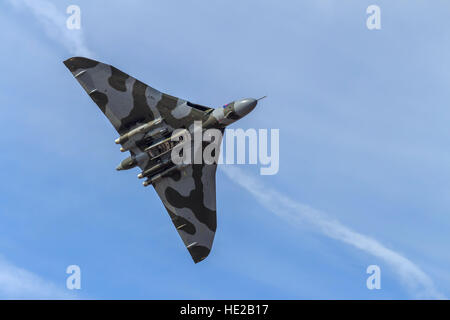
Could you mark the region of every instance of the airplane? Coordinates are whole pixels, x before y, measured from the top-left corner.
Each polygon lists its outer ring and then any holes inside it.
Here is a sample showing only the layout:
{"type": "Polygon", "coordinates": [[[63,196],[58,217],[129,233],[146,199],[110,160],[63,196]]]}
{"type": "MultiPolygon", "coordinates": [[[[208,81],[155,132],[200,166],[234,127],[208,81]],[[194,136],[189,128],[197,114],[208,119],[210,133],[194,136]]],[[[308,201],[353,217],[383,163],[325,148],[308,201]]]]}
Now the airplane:
{"type": "MultiPolygon", "coordinates": [[[[196,164],[174,164],[170,151],[177,146],[171,137],[176,130],[183,129],[189,132],[194,132],[194,122],[201,122],[201,130],[216,129],[223,133],[225,127],[240,119],[252,111],[260,99],[240,99],[218,108],[212,108],[200,105],[160,92],[114,67],[85,57],[72,57],[63,62],[72,74],[111,123],[120,136],[114,142],[120,144],[122,152],[129,152],[130,156],[121,162],[116,169],[124,171],[138,166],[142,171],[137,177],[141,179],[146,178],[144,186],[152,185],[161,199],[177,231],[195,263],[202,261],[208,256],[211,250],[216,230],[216,176],[217,162],[196,164]]],[[[216,142],[219,146],[219,151],[215,156],[220,152],[221,137],[216,142]]],[[[201,143],[201,149],[205,149],[205,144],[201,143]]]]}

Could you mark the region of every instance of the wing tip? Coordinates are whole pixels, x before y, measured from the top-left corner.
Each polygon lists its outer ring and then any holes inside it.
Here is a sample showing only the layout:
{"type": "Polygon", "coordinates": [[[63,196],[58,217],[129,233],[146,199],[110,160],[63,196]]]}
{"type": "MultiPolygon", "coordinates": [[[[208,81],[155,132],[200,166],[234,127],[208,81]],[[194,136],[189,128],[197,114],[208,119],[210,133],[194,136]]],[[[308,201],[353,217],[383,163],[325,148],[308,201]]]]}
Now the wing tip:
{"type": "Polygon", "coordinates": [[[204,246],[198,245],[194,245],[196,246],[189,247],[187,248],[193,260],[196,264],[204,260],[209,254],[211,250],[211,249],[208,248],[204,246]]]}
{"type": "Polygon", "coordinates": [[[62,62],[71,72],[74,72],[79,69],[86,69],[95,67],[99,62],[88,58],[82,57],[72,57],[62,62]]]}

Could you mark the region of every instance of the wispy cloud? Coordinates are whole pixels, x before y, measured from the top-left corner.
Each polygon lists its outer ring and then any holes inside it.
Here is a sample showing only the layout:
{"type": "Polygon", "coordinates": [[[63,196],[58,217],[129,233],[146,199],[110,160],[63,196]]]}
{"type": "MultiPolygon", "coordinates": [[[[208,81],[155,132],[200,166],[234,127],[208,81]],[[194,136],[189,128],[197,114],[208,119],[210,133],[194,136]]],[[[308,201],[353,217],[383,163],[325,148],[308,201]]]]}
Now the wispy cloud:
{"type": "Polygon", "coordinates": [[[93,55],[86,45],[82,30],[71,30],[66,27],[66,21],[69,15],[65,15],[65,11],[61,11],[52,3],[46,0],[8,0],[15,7],[21,9],[28,9],[38,20],[43,26],[47,36],[63,45],[71,54],[80,56],[93,57],[93,55]]]}
{"type": "Polygon", "coordinates": [[[298,226],[301,224],[309,224],[322,234],[330,238],[338,240],[357,248],[382,260],[389,265],[398,276],[401,281],[416,298],[430,298],[443,299],[446,297],[437,290],[431,278],[410,260],[398,253],[386,247],[376,240],[370,237],[357,232],[344,225],[326,214],[307,205],[295,201],[264,184],[262,180],[256,177],[248,175],[245,171],[233,166],[220,166],[227,176],[253,195],[263,206],[281,218],[288,221],[291,225],[298,226]]]}
{"type": "Polygon", "coordinates": [[[52,283],[45,280],[31,272],[16,266],[0,256],[0,298],[5,299],[71,299],[75,297],[69,293],[69,292],[59,288],[52,283]]]}

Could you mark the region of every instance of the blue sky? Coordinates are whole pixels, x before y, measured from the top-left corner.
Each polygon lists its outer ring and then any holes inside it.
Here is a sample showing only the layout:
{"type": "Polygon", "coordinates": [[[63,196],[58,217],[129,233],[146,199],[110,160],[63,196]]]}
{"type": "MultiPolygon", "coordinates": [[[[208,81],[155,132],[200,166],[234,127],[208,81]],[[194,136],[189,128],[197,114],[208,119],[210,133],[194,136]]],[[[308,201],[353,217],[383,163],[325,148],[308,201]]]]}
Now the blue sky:
{"type": "Polygon", "coordinates": [[[449,108],[450,26],[448,19],[450,7],[447,1],[284,1],[245,1],[231,5],[229,1],[111,1],[52,1],[47,19],[38,8],[49,1],[16,1],[17,7],[9,0],[0,2],[1,77],[0,81],[1,133],[0,208],[0,298],[225,299],[392,299],[450,297],[449,213],[450,205],[450,113],[449,108]],[[144,188],[136,178],[138,171],[116,172],[115,167],[123,158],[114,142],[118,135],[61,62],[79,50],[89,51],[93,58],[113,65],[161,91],[205,105],[219,106],[239,98],[269,95],[252,113],[232,127],[280,129],[280,172],[275,176],[259,176],[257,166],[237,166],[217,171],[218,229],[212,253],[204,262],[194,265],[153,188],[144,188]],[[82,9],[81,32],[64,30],[67,5],[76,4],[82,9]],[[80,265],[82,273],[82,290],[73,293],[65,289],[67,265],[80,265]],[[373,3],[381,6],[382,30],[370,32],[366,27],[366,8],[373,3]],[[367,265],[380,265],[382,290],[366,289],[367,265]],[[251,193],[252,186],[260,189],[268,192],[251,193]],[[239,183],[229,178],[238,172],[239,183]]]}

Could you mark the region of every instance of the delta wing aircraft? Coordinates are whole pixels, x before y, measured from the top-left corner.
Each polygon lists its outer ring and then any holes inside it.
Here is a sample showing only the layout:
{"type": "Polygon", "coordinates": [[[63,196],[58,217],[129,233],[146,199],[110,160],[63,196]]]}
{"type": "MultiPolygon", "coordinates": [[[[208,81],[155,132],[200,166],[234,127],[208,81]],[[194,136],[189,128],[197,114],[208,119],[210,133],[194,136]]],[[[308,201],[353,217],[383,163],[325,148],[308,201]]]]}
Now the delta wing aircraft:
{"type": "MultiPolygon", "coordinates": [[[[202,130],[217,129],[223,133],[225,127],[246,115],[254,109],[259,99],[244,99],[235,101],[216,109],[196,104],[161,92],[132,77],[112,66],[83,57],[73,57],[63,62],[87,93],[109,120],[120,135],[114,142],[120,144],[122,152],[130,152],[130,156],[120,163],[116,170],[127,170],[138,166],[142,171],[137,178],[145,179],[144,186],[152,185],[161,199],[176,229],[195,263],[202,261],[210,253],[216,229],[216,192],[215,177],[217,162],[209,163],[175,164],[170,153],[177,144],[173,138],[174,130],[183,129],[192,133],[194,129],[194,122],[200,121],[202,130]]],[[[220,147],[222,135],[218,141],[213,141],[220,147]]],[[[200,152],[208,145],[201,143],[200,152]]]]}

